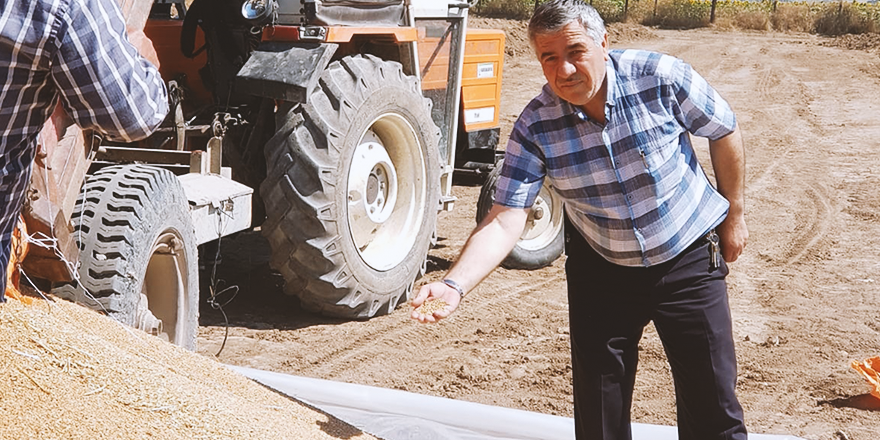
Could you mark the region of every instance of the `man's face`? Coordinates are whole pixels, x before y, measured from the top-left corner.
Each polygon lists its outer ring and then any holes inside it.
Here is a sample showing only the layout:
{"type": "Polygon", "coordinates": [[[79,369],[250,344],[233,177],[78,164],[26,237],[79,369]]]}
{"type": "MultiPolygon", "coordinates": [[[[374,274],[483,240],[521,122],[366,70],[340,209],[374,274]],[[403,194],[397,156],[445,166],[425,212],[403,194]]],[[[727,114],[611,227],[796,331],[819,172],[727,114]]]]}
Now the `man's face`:
{"type": "Polygon", "coordinates": [[[602,44],[598,46],[578,22],[572,22],[556,32],[535,35],[535,50],[542,67],[544,75],[552,89],[558,96],[574,105],[583,107],[595,99],[594,106],[604,102],[605,96],[599,96],[606,74],[605,62],[608,58],[608,50],[607,35],[603,36],[602,44]]]}

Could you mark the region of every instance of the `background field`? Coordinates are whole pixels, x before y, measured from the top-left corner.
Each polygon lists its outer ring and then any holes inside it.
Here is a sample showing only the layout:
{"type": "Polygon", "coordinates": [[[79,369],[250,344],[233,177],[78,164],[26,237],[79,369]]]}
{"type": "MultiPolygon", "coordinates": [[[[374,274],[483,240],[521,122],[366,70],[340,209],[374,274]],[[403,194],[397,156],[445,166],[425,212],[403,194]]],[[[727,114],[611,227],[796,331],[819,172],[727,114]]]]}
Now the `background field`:
{"type": "MultiPolygon", "coordinates": [[[[874,33],[880,31],[880,6],[877,2],[839,1],[815,2],[802,1],[706,0],[589,0],[607,22],[627,22],[672,29],[688,29],[701,27],[732,28],[747,30],[771,30],[810,32],[834,36],[847,34],[874,33]]],[[[481,0],[475,7],[476,12],[487,17],[514,19],[528,19],[535,6],[535,0],[481,0]]]]}

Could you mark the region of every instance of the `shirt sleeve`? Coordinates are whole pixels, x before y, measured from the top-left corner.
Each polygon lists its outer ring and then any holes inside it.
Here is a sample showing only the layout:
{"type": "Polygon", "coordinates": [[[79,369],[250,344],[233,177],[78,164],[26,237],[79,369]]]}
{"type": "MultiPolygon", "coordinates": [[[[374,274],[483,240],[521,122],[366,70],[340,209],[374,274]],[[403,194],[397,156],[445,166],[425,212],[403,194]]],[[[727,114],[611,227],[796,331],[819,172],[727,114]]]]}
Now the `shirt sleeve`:
{"type": "Polygon", "coordinates": [[[542,152],[529,133],[525,115],[520,117],[514,126],[506,148],[503,164],[496,187],[494,203],[513,208],[530,208],[534,203],[541,189],[546,173],[542,152]]]}
{"type": "Polygon", "coordinates": [[[734,131],[736,127],[736,120],[734,112],[729,105],[708,82],[689,65],[681,60],[675,60],[672,69],[672,78],[675,97],[678,104],[677,118],[689,132],[697,136],[705,137],[711,140],[716,140],[726,136],[734,131]]]}
{"type": "Polygon", "coordinates": [[[164,119],[168,111],[167,92],[163,81],[156,67],[139,55],[136,49],[128,42],[126,26],[119,7],[114,0],[73,0],[67,13],[63,18],[58,34],[59,46],[52,70],[52,76],[58,88],[63,106],[68,113],[82,128],[95,129],[114,140],[127,142],[145,138],[150,135],[164,119]]]}

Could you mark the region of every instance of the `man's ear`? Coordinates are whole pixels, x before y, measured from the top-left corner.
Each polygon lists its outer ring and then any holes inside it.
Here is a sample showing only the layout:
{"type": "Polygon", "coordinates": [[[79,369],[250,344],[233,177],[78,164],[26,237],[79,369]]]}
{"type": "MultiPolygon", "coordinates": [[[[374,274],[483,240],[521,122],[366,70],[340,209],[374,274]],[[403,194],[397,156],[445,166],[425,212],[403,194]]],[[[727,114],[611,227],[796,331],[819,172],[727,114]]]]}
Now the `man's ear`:
{"type": "Polygon", "coordinates": [[[603,37],[601,45],[604,53],[604,58],[606,61],[610,58],[608,54],[610,49],[609,44],[608,38],[608,34],[607,32],[603,34],[603,37]]]}

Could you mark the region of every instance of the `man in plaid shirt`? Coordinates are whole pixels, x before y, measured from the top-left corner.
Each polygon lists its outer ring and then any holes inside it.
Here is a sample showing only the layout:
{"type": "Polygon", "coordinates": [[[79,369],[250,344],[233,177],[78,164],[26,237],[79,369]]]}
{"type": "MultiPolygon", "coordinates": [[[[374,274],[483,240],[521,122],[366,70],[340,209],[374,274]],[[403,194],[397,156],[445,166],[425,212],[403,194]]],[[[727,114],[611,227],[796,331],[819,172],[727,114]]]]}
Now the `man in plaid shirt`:
{"type": "Polygon", "coordinates": [[[491,272],[514,247],[544,180],[548,178],[565,203],[566,269],[569,301],[576,433],[578,439],[631,439],[630,415],[639,344],[644,327],[653,320],[670,362],[677,400],[679,440],[747,440],[743,412],[735,394],[736,363],[726,285],[727,263],[737,260],[749,237],[744,218],[744,149],[732,109],[705,80],[681,60],[649,51],[610,51],[603,22],[595,10],[580,0],[551,0],[538,6],[529,25],[530,39],[548,82],[541,94],[528,104],[513,128],[497,187],[494,207],[469,238],[460,257],[443,281],[424,286],[412,303],[416,308],[429,298],[442,298],[449,306],[428,316],[413,310],[413,319],[434,323],[454,312],[464,295],[491,272]],[[709,183],[690,143],[689,133],[708,138],[718,189],[709,183]]]}
{"type": "Polygon", "coordinates": [[[155,52],[141,31],[132,33],[132,41],[149,50],[146,54],[152,63],[143,58],[128,40],[125,22],[115,0],[3,0],[0,4],[0,71],[5,76],[0,94],[0,239],[0,303],[5,298],[6,270],[10,256],[10,239],[21,209],[24,194],[29,184],[38,136],[45,122],[59,102],[70,117],[82,128],[96,130],[109,139],[128,142],[146,137],[162,122],[168,110],[165,85],[154,64],[158,64],[155,52]]]}

